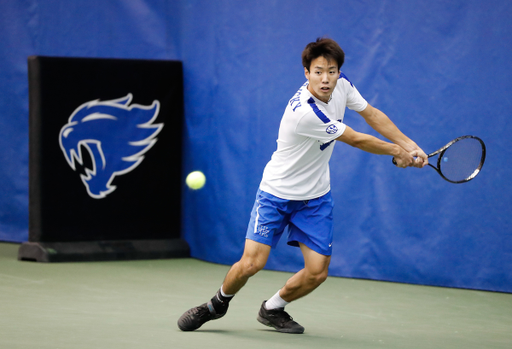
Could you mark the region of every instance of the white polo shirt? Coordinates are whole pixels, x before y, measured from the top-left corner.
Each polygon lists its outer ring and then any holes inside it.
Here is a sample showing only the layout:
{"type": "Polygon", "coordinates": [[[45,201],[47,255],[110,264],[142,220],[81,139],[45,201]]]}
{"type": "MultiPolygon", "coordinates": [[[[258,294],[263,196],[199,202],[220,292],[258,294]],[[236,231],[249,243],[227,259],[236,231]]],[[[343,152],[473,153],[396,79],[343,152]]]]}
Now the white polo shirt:
{"type": "Polygon", "coordinates": [[[310,200],[324,195],[330,191],[330,181],[329,162],[335,143],[335,139],[342,135],[346,127],[343,123],[344,114],[347,107],[358,112],[364,110],[367,106],[367,102],[342,72],[329,102],[325,103],[313,96],[307,89],[308,81],[301,87],[289,102],[282,118],[279,131],[276,150],[265,168],[260,185],[260,189],[282,199],[295,200],[310,200]]]}

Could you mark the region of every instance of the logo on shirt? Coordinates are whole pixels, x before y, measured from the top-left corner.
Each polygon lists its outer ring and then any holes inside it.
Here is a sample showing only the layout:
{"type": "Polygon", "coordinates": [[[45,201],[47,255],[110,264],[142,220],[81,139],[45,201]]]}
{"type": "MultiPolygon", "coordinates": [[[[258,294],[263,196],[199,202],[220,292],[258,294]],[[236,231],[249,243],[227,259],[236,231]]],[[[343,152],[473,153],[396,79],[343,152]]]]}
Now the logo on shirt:
{"type": "Polygon", "coordinates": [[[334,134],[338,132],[338,128],[333,124],[332,124],[327,127],[326,132],[329,134],[334,134]]]}

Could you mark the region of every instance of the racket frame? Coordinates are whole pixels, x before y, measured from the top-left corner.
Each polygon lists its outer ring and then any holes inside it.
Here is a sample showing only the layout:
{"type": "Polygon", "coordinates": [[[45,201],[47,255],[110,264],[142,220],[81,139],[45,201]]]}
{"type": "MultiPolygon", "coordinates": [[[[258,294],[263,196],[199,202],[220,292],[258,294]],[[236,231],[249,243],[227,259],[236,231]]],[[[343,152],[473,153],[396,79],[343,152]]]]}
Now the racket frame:
{"type": "Polygon", "coordinates": [[[485,143],[478,137],[470,135],[465,135],[467,136],[462,136],[455,139],[451,141],[444,146],[432,153],[428,154],[428,158],[438,155],[437,167],[429,163],[428,165],[435,169],[439,174],[442,178],[449,182],[458,184],[467,182],[471,180],[477,176],[484,164],[486,155],[486,150],[485,143]],[[482,154],[479,165],[470,176],[462,180],[457,181],[451,180],[444,175],[440,169],[441,167],[441,162],[444,154],[447,149],[451,146],[457,142],[468,138],[477,139],[480,143],[482,148],[482,154]]]}

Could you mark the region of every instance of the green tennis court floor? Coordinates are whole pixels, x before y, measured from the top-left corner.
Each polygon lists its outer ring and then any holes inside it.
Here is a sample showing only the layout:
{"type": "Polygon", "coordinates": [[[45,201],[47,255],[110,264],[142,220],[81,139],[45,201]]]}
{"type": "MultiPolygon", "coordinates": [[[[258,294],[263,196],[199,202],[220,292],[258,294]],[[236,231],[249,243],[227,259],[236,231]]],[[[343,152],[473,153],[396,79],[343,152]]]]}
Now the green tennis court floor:
{"type": "Polygon", "coordinates": [[[190,259],[81,263],[58,263],[48,264],[16,261],[18,244],[0,243],[0,348],[104,349],[155,348],[281,348],[512,348],[512,294],[431,287],[330,277],[321,287],[307,297],[288,306],[287,310],[307,331],[302,335],[281,334],[256,322],[256,316],[262,301],[273,295],[291,274],[281,272],[263,271],[255,276],[231,303],[230,310],[224,318],[207,323],[196,332],[180,332],[175,323],[184,311],[211,298],[220,285],[229,267],[190,259]]]}

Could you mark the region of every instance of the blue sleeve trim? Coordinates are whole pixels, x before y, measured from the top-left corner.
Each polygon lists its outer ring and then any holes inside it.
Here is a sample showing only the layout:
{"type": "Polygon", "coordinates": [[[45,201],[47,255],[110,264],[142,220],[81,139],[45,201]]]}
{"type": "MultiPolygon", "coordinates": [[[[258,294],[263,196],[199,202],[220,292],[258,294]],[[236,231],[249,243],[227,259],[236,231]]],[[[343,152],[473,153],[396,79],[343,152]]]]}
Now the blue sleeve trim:
{"type": "Polygon", "coordinates": [[[307,101],[315,113],[318,118],[324,123],[326,124],[331,122],[331,120],[324,114],[322,112],[315,103],[314,99],[312,97],[307,101]]]}
{"type": "Polygon", "coordinates": [[[344,73],[340,72],[339,80],[340,79],[344,79],[350,83],[353,88],[355,86],[352,83],[344,73]]]}

